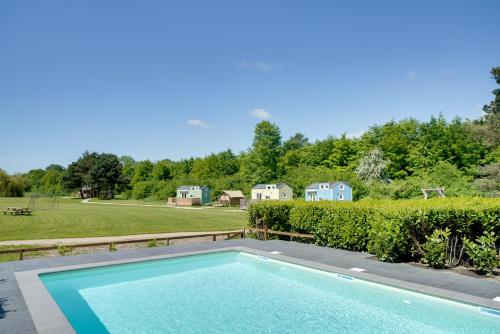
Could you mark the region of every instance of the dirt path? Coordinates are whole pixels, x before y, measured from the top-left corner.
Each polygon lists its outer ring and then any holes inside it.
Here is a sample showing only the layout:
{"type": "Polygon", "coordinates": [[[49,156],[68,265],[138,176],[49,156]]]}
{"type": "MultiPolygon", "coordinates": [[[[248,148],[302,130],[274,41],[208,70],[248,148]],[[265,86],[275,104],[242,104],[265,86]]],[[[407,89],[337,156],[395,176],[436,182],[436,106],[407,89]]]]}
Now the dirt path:
{"type": "MultiPolygon", "coordinates": [[[[94,202],[90,201],[93,199],[89,198],[81,201],[81,203],[85,204],[104,205],[130,206],[141,207],[145,207],[168,208],[172,209],[193,210],[217,210],[211,207],[177,207],[165,205],[153,204],[137,204],[127,203],[105,202],[94,202]]],[[[241,212],[241,210],[235,209],[226,209],[222,210],[218,210],[219,212],[241,212]]]]}
{"type": "Polygon", "coordinates": [[[147,234],[130,235],[120,236],[91,237],[77,238],[42,239],[24,240],[0,241],[0,246],[29,245],[43,245],[66,244],[83,244],[88,243],[113,242],[140,239],[150,239],[172,237],[176,236],[193,235],[216,233],[233,233],[239,231],[210,231],[206,232],[175,232],[169,233],[147,234]]]}

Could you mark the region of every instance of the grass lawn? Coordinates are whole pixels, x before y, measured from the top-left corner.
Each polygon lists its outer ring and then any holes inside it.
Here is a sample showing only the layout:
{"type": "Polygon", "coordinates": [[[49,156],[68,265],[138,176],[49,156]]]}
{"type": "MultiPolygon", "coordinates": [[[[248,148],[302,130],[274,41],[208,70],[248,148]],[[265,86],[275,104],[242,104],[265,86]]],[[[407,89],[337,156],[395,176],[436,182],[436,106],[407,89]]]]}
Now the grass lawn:
{"type": "MultiPolygon", "coordinates": [[[[107,236],[152,233],[175,232],[231,230],[243,228],[246,224],[246,212],[238,212],[216,209],[194,210],[167,208],[89,204],[82,204],[80,200],[72,199],[60,199],[59,209],[49,209],[37,211],[31,216],[13,216],[0,214],[0,240],[18,240],[51,238],[107,236]]],[[[10,206],[27,207],[30,199],[26,198],[0,198],[0,209],[10,206]]],[[[37,201],[41,206],[50,207],[50,201],[37,201]]],[[[142,202],[141,204],[151,204],[142,202]]]]}

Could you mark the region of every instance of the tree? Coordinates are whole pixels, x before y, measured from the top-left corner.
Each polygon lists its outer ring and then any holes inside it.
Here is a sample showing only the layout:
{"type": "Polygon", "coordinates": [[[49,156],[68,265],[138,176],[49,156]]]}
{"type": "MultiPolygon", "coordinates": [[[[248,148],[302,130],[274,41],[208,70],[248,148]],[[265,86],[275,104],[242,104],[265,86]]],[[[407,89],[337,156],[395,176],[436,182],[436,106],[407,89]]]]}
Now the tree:
{"type": "MultiPolygon", "coordinates": [[[[478,120],[474,122],[471,129],[473,133],[489,147],[494,148],[498,147],[500,143],[500,87],[491,91],[495,98],[488,104],[483,106],[484,115],[478,120]]],[[[500,67],[493,67],[490,72],[497,85],[500,85],[500,67]]]]}
{"type": "Polygon", "coordinates": [[[42,183],[42,180],[46,172],[45,170],[41,169],[34,169],[27,172],[29,173],[24,174],[24,179],[26,184],[25,189],[25,191],[29,191],[34,192],[41,187],[42,183]]]}
{"type": "Polygon", "coordinates": [[[253,174],[255,181],[264,183],[277,180],[279,175],[278,162],[282,152],[281,149],[281,134],[278,126],[267,121],[262,121],[256,125],[251,155],[252,163],[254,166],[254,170],[253,174]]]}
{"type": "Polygon", "coordinates": [[[409,119],[398,122],[392,121],[380,126],[371,127],[369,131],[365,133],[362,137],[363,144],[368,150],[378,148],[384,152],[384,157],[390,162],[387,168],[387,173],[392,179],[403,178],[410,174],[411,171],[408,168],[408,156],[418,137],[418,132],[419,122],[413,119],[409,119]]]}
{"type": "MultiPolygon", "coordinates": [[[[483,110],[484,111],[486,115],[484,116],[487,118],[493,116],[491,115],[496,115],[500,114],[500,89],[496,89],[492,91],[492,93],[495,97],[488,105],[484,105],[483,110]]],[[[493,67],[490,72],[492,76],[492,77],[496,82],[499,86],[500,84],[500,67],[493,67]]]]}
{"type": "Polygon", "coordinates": [[[99,197],[102,198],[113,198],[116,185],[118,184],[120,180],[122,167],[116,155],[107,153],[103,153],[98,155],[94,165],[91,168],[89,172],[90,177],[99,197]]]}
{"type": "Polygon", "coordinates": [[[43,177],[41,181],[41,186],[37,189],[44,193],[53,195],[57,194],[61,194],[62,188],[62,180],[64,173],[63,171],[59,171],[58,169],[53,168],[47,170],[43,177]]]}
{"type": "Polygon", "coordinates": [[[330,167],[346,167],[352,163],[356,158],[358,152],[357,141],[347,138],[345,132],[339,139],[334,141],[331,153],[327,161],[327,165],[330,167]]]}
{"type": "Polygon", "coordinates": [[[283,143],[283,152],[285,153],[294,150],[300,149],[304,147],[309,145],[309,139],[306,137],[301,133],[296,133],[296,134],[292,136],[287,140],[283,143]]]}
{"type": "Polygon", "coordinates": [[[0,197],[23,197],[24,183],[20,176],[10,176],[4,171],[0,168],[0,197]]]}
{"type": "Polygon", "coordinates": [[[94,185],[92,179],[90,175],[90,171],[96,162],[98,158],[98,154],[95,152],[90,153],[86,150],[78,160],[70,164],[67,169],[62,181],[64,188],[71,191],[77,189],[79,190],[82,198],[84,197],[83,187],[88,188],[92,191],[94,185]]]}
{"type": "Polygon", "coordinates": [[[387,176],[386,174],[388,166],[390,162],[386,160],[384,160],[382,151],[378,149],[374,149],[364,155],[356,169],[356,173],[364,182],[371,183],[375,181],[386,180],[387,176]]]}
{"type": "Polygon", "coordinates": [[[131,181],[132,185],[134,185],[139,182],[142,181],[146,181],[151,179],[154,166],[152,162],[148,160],[144,160],[139,162],[135,165],[134,174],[131,181]]]}
{"type": "Polygon", "coordinates": [[[62,166],[57,164],[52,164],[48,166],[44,169],[47,171],[52,170],[59,172],[62,172],[66,169],[62,166]]]}
{"type": "Polygon", "coordinates": [[[152,170],[152,176],[154,180],[163,181],[168,180],[172,178],[171,166],[171,162],[168,160],[163,160],[155,163],[152,170]]]}

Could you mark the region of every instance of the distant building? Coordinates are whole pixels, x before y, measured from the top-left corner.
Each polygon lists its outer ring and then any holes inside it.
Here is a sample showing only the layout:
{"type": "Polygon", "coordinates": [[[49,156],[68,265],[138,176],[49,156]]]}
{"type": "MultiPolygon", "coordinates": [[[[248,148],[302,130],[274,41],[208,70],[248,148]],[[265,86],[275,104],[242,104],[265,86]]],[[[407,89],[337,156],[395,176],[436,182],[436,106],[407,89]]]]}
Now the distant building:
{"type": "Polygon", "coordinates": [[[184,185],[177,188],[177,193],[175,203],[175,205],[180,206],[192,206],[205,205],[210,204],[211,196],[211,189],[207,186],[188,185],[184,185]]]}
{"type": "Polygon", "coordinates": [[[276,184],[258,184],[252,188],[252,192],[251,199],[254,200],[289,200],[293,199],[293,191],[291,187],[284,183],[278,183],[276,184]]]}
{"type": "Polygon", "coordinates": [[[335,200],[342,201],[352,201],[352,187],[348,184],[342,181],[338,181],[336,182],[326,182],[316,183],[312,184],[305,189],[305,200],[308,201],[335,200]]]}
{"type": "Polygon", "coordinates": [[[220,195],[219,198],[219,203],[223,205],[234,206],[239,206],[240,204],[241,199],[245,199],[243,193],[239,190],[223,190],[220,195]]]}

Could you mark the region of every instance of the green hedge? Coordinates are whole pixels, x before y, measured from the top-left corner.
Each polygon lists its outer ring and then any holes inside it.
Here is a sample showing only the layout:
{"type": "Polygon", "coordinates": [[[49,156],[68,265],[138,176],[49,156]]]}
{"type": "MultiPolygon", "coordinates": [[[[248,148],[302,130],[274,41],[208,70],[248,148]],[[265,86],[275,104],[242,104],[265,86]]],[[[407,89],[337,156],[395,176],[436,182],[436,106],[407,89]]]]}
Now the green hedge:
{"type": "Polygon", "coordinates": [[[368,251],[375,254],[383,261],[398,261],[419,257],[417,249],[435,229],[449,228],[451,235],[473,240],[487,232],[493,232],[500,235],[500,199],[482,198],[437,198],[426,200],[371,200],[356,202],[346,202],[262,201],[251,205],[249,209],[249,223],[253,226],[258,219],[264,219],[271,230],[311,233],[316,236],[316,243],[320,245],[358,251],[368,251]]]}

